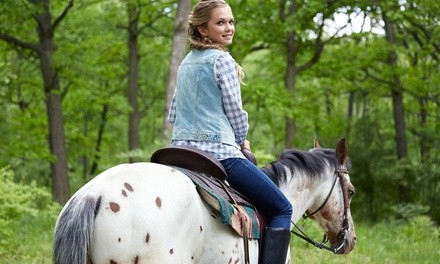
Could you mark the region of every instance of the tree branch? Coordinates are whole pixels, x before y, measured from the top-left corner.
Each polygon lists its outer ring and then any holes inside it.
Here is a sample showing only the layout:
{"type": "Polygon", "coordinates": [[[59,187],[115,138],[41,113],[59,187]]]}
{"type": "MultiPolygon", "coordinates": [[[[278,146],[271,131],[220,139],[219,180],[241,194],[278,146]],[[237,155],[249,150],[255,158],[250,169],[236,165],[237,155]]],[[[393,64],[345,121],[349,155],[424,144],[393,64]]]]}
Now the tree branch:
{"type": "Polygon", "coordinates": [[[379,83],[381,83],[385,84],[389,86],[392,86],[393,83],[384,79],[381,78],[369,72],[368,69],[365,69],[364,72],[366,76],[366,77],[370,78],[379,83]]]}
{"type": "Polygon", "coordinates": [[[68,4],[63,11],[60,16],[57,17],[54,22],[52,26],[52,33],[53,33],[62,20],[65,18],[69,11],[73,6],[74,2],[74,0],[70,0],[68,4]]]}
{"type": "Polygon", "coordinates": [[[328,39],[324,41],[322,40],[322,36],[324,32],[324,30],[325,20],[329,17],[323,13],[323,17],[318,29],[318,33],[316,38],[314,42],[314,52],[312,56],[309,61],[305,62],[304,64],[297,67],[297,72],[301,72],[308,69],[318,62],[319,60],[325,45],[329,42],[336,38],[341,30],[345,29],[351,22],[350,18],[349,21],[342,27],[338,28],[336,32],[328,39]]]}
{"type": "MultiPolygon", "coordinates": [[[[402,14],[407,21],[417,29],[418,29],[423,33],[429,44],[430,42],[438,54],[440,51],[440,47],[439,43],[433,42],[431,42],[432,38],[432,31],[428,30],[428,28],[421,24],[415,21],[409,16],[404,13],[402,13],[402,14]]],[[[439,61],[439,59],[437,55],[433,53],[431,53],[431,54],[436,61],[439,61]]],[[[410,31],[414,33],[412,34],[415,38],[416,34],[415,31],[410,31]]],[[[423,47],[420,43],[422,42],[420,41],[416,41],[420,44],[418,45],[423,48],[423,47]]]]}
{"type": "Polygon", "coordinates": [[[39,47],[33,43],[27,42],[22,41],[14,37],[0,32],[0,40],[3,40],[8,43],[16,47],[24,48],[25,49],[29,49],[33,51],[38,52],[39,51],[39,47]]]}

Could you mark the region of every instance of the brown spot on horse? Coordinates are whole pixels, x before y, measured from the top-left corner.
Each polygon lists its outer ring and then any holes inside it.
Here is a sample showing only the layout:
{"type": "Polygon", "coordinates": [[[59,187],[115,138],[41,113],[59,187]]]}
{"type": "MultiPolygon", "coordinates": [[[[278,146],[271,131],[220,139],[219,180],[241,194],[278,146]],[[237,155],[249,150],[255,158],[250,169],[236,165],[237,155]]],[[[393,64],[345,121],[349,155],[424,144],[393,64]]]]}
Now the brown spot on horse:
{"type": "Polygon", "coordinates": [[[158,208],[161,208],[161,202],[162,204],[160,197],[157,197],[155,201],[156,204],[158,208]]]}
{"type": "Polygon", "coordinates": [[[124,183],[124,186],[128,191],[133,192],[134,191],[133,187],[129,184],[128,183],[124,183]]]}
{"type": "Polygon", "coordinates": [[[115,213],[119,211],[120,211],[120,207],[118,203],[112,202],[110,202],[110,209],[115,213]]]}

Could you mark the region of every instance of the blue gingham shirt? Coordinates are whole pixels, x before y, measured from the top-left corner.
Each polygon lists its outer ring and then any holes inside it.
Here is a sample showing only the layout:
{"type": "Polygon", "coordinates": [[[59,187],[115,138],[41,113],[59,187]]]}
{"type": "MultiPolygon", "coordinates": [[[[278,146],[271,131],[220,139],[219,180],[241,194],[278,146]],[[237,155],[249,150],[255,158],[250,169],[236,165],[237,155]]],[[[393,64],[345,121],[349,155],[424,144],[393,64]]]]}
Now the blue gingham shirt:
{"type": "MultiPolygon", "coordinates": [[[[244,143],[248,132],[248,116],[247,112],[243,110],[240,87],[240,82],[238,76],[237,64],[230,54],[226,52],[218,57],[214,66],[214,71],[222,96],[223,104],[226,116],[227,116],[234,131],[235,137],[236,145],[230,145],[218,142],[204,141],[176,140],[171,141],[171,145],[191,146],[209,153],[219,160],[230,158],[245,158],[240,150],[240,145],[244,143]]],[[[168,116],[168,121],[173,124],[174,124],[176,117],[176,93],[174,93],[168,116]]]]}

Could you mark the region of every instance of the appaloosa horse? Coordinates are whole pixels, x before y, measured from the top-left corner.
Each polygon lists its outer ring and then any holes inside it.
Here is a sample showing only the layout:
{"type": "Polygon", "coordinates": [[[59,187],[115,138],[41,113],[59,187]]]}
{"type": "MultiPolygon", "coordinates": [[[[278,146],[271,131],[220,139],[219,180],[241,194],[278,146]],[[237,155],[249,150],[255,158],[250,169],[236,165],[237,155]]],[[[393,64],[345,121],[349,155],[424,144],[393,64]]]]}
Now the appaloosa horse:
{"type": "MultiPolygon", "coordinates": [[[[144,162],[118,165],[105,171],[78,190],[62,209],[55,228],[54,249],[54,264],[126,264],[207,263],[211,264],[244,263],[243,238],[237,235],[231,228],[212,216],[211,208],[201,199],[192,181],[178,170],[172,167],[155,163],[144,162]]],[[[330,249],[335,253],[348,254],[355,247],[356,239],[352,217],[350,211],[350,203],[354,190],[348,174],[349,164],[345,140],[341,140],[335,150],[319,148],[315,148],[308,151],[286,150],[281,154],[280,159],[263,168],[293,204],[294,210],[291,222],[296,223],[305,213],[320,224],[330,242],[330,249]]],[[[258,240],[252,239],[248,241],[250,264],[258,263],[259,246],[258,240]]]]}

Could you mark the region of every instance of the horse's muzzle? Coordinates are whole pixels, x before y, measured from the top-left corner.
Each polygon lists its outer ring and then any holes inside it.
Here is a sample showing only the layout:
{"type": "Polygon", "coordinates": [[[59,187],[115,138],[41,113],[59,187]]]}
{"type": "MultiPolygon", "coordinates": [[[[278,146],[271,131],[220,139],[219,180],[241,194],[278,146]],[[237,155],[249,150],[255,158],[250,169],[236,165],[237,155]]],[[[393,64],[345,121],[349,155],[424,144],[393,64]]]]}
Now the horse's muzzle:
{"type": "Polygon", "coordinates": [[[350,253],[353,249],[355,247],[357,238],[356,238],[355,234],[350,234],[350,233],[347,229],[343,229],[337,238],[333,240],[331,240],[331,247],[334,251],[335,254],[346,254],[350,253]]]}

